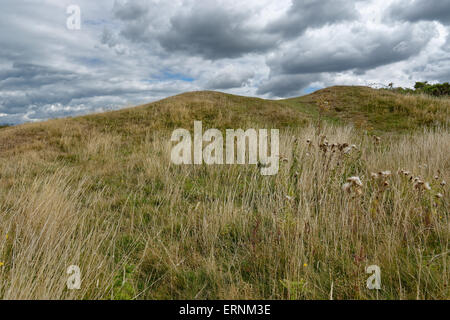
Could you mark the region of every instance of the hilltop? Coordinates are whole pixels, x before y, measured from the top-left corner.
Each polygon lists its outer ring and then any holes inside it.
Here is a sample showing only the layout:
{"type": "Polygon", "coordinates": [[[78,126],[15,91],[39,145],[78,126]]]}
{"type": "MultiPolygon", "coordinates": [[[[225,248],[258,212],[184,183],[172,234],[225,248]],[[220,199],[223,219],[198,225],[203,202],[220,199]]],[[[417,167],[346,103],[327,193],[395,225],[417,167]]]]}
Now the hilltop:
{"type": "Polygon", "coordinates": [[[432,127],[449,126],[450,99],[419,95],[407,95],[384,90],[353,86],[336,86],[317,91],[305,96],[281,100],[268,100],[209,91],[188,92],[140,106],[102,113],[73,118],[57,119],[44,122],[27,124],[0,129],[0,152],[38,147],[43,148],[47,145],[57,147],[57,140],[66,134],[80,137],[93,130],[105,133],[119,133],[131,139],[137,139],[150,132],[172,130],[177,127],[190,128],[194,120],[202,120],[206,126],[218,128],[245,128],[252,124],[272,128],[301,127],[317,121],[319,114],[319,101],[328,101],[328,107],[322,111],[321,119],[328,122],[345,125],[349,124],[376,134],[408,132],[424,127],[432,127]]]}
{"type": "Polygon", "coordinates": [[[357,127],[382,132],[389,132],[413,130],[423,126],[430,126],[448,125],[450,112],[450,98],[440,98],[424,95],[412,95],[402,94],[383,89],[373,89],[368,87],[348,86],[335,86],[319,90],[311,94],[295,98],[279,100],[269,100],[235,95],[212,91],[202,91],[185,93],[141,106],[82,118],[91,123],[110,126],[113,128],[125,125],[134,125],[139,122],[148,128],[161,129],[171,129],[188,125],[197,119],[201,119],[212,126],[219,128],[239,126],[246,126],[249,122],[279,127],[291,127],[304,125],[316,120],[320,109],[318,105],[319,101],[328,101],[328,108],[323,112],[324,120],[346,124],[351,124],[357,127]]]}

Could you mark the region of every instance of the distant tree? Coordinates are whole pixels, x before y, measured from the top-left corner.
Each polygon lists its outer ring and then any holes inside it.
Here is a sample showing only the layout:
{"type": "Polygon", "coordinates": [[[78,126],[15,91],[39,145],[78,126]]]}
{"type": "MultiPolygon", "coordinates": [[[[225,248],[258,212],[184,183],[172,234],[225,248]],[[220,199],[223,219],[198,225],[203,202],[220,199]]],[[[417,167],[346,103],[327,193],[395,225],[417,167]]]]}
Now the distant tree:
{"type": "Polygon", "coordinates": [[[415,86],[414,87],[418,93],[423,93],[435,96],[445,96],[450,95],[450,86],[448,82],[446,82],[442,84],[436,83],[438,84],[428,84],[428,82],[416,82],[415,86]]]}
{"type": "Polygon", "coordinates": [[[415,89],[418,90],[422,89],[423,88],[427,85],[428,82],[426,81],[424,82],[416,82],[414,86],[415,89]]]}
{"type": "Polygon", "coordinates": [[[398,93],[407,94],[424,94],[436,96],[450,96],[450,84],[447,82],[440,84],[441,83],[433,84],[429,84],[427,80],[423,82],[415,82],[414,89],[398,87],[393,87],[393,85],[391,82],[388,86],[388,89],[398,93]]]}

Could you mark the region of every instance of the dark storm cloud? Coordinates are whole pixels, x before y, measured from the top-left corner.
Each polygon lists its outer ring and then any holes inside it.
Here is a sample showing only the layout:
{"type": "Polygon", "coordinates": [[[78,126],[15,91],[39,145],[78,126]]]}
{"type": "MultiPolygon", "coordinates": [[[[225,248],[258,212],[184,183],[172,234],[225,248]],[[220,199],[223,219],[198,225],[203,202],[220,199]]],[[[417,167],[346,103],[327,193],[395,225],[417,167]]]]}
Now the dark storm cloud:
{"type": "Polygon", "coordinates": [[[103,110],[112,108],[115,103],[120,105],[125,101],[114,97],[125,97],[131,101],[140,101],[139,98],[143,93],[163,96],[172,93],[173,88],[164,86],[145,89],[139,86],[129,84],[125,81],[114,81],[110,79],[100,78],[93,74],[80,73],[27,63],[14,63],[12,68],[0,71],[0,114],[9,115],[0,117],[1,123],[14,123],[22,116],[32,113],[36,120],[73,114],[81,114],[101,108],[103,110]]]}
{"type": "MultiPolygon", "coordinates": [[[[242,10],[238,12],[227,9],[220,5],[211,3],[198,3],[177,12],[169,18],[167,28],[163,25],[157,31],[149,15],[145,18],[144,14],[137,14],[138,10],[142,5],[127,2],[117,8],[115,15],[122,17],[121,11],[127,12],[127,18],[133,15],[134,19],[120,19],[127,20],[121,32],[123,36],[133,41],[149,42],[157,39],[160,45],[169,52],[200,56],[206,59],[214,60],[226,58],[232,59],[251,53],[263,53],[277,48],[280,42],[299,36],[308,28],[315,28],[342,21],[356,19],[358,15],[353,2],[341,0],[314,1],[310,0],[298,0],[293,2],[288,11],[281,17],[263,26],[256,27],[248,25],[253,13],[242,10]]],[[[151,10],[146,12],[152,15],[151,10]]]]}
{"type": "Polygon", "coordinates": [[[141,1],[132,1],[124,3],[120,3],[116,1],[114,5],[113,11],[116,18],[125,21],[135,20],[140,18],[145,17],[148,12],[149,8],[145,2],[141,1]]]}
{"type": "Polygon", "coordinates": [[[380,66],[404,60],[419,53],[429,41],[429,36],[434,31],[430,26],[426,25],[422,28],[428,28],[425,32],[417,30],[408,26],[397,29],[391,35],[381,31],[371,31],[363,28],[355,27],[350,33],[334,39],[327,43],[306,37],[299,39],[299,45],[268,61],[272,71],[278,74],[295,74],[329,72],[338,72],[356,69],[360,72],[380,66]]]}
{"type": "Polygon", "coordinates": [[[309,86],[313,82],[320,80],[321,75],[317,74],[299,74],[295,75],[279,75],[271,77],[260,85],[257,91],[258,94],[269,94],[270,96],[281,97],[287,97],[298,96],[302,94],[302,90],[309,86]]]}
{"type": "Polygon", "coordinates": [[[34,64],[24,63],[14,63],[13,68],[1,71],[0,76],[0,110],[4,112],[30,105],[41,105],[55,103],[61,103],[66,104],[77,98],[93,96],[101,93],[105,95],[107,90],[100,90],[94,87],[78,87],[81,83],[85,83],[89,82],[89,76],[82,76],[73,72],[53,68],[34,64]],[[67,88],[63,89],[63,87],[69,84],[67,88]]]}
{"type": "Polygon", "coordinates": [[[358,13],[355,7],[355,3],[347,0],[325,0],[321,1],[309,0],[293,0],[292,4],[287,13],[276,21],[269,24],[267,28],[268,31],[274,33],[278,33],[287,38],[291,38],[299,36],[308,28],[315,28],[330,24],[347,20],[354,20],[358,17],[358,13]]]}
{"type": "Polygon", "coordinates": [[[446,24],[450,24],[450,0],[402,0],[394,3],[388,10],[389,16],[393,19],[413,22],[424,21],[437,21],[446,24]]]}
{"type": "Polygon", "coordinates": [[[234,88],[238,88],[248,84],[250,80],[255,74],[252,72],[240,72],[237,70],[231,70],[230,72],[220,73],[222,74],[215,75],[209,80],[206,86],[207,89],[216,89],[221,90],[234,88]]]}
{"type": "Polygon", "coordinates": [[[78,76],[72,72],[26,63],[16,63],[13,64],[13,68],[8,70],[9,69],[0,70],[0,86],[1,90],[14,89],[38,88],[50,84],[58,82],[74,81],[78,76]]]}
{"type": "Polygon", "coordinates": [[[174,16],[170,19],[170,30],[158,36],[161,45],[170,52],[174,51],[192,55],[199,55],[206,59],[236,58],[248,53],[261,53],[266,51],[275,45],[275,37],[269,36],[259,31],[245,25],[248,16],[243,13],[233,13],[225,11],[219,7],[205,7],[200,5],[187,13],[181,13],[174,16]]]}
{"type": "Polygon", "coordinates": [[[392,32],[388,33],[383,29],[377,29],[373,30],[362,25],[356,25],[351,29],[344,28],[336,29],[334,37],[329,37],[327,33],[312,35],[305,35],[299,38],[291,45],[281,50],[267,61],[270,71],[269,79],[258,88],[258,93],[281,97],[290,96],[312,83],[321,79],[321,75],[325,73],[331,75],[343,72],[351,72],[356,75],[363,75],[366,71],[397,62],[404,61],[420,53],[425,47],[436,32],[432,24],[424,22],[414,26],[404,25],[393,28],[392,32]]]}

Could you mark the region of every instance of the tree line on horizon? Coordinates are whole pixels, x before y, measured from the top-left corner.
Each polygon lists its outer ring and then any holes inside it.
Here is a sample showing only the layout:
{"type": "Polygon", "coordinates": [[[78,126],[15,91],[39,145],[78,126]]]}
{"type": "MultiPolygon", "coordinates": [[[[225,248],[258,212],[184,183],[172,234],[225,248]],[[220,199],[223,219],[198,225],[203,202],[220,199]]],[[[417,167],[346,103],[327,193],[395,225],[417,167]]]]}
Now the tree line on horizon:
{"type": "Polygon", "coordinates": [[[392,83],[388,84],[389,89],[399,93],[410,94],[425,94],[439,97],[440,96],[450,96],[450,85],[448,82],[442,83],[431,84],[427,81],[422,82],[415,82],[414,89],[410,88],[406,88],[398,87],[394,88],[392,83]]]}

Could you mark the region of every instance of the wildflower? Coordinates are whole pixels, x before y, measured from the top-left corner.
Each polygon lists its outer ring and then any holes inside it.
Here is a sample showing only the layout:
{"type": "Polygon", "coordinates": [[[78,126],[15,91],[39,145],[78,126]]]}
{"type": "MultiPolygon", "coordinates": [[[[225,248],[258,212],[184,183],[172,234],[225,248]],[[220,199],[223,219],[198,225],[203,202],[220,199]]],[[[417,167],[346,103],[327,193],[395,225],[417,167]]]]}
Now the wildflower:
{"type": "Polygon", "coordinates": [[[342,151],[350,145],[347,143],[342,143],[344,144],[339,144],[338,147],[340,151],[342,151]]]}
{"type": "Polygon", "coordinates": [[[328,143],[326,140],[325,143],[320,144],[319,147],[324,153],[326,153],[328,149],[328,143]]]}
{"type": "Polygon", "coordinates": [[[0,267],[4,266],[4,263],[2,262],[0,262],[0,267]]]}
{"type": "Polygon", "coordinates": [[[379,177],[378,173],[371,172],[370,174],[371,178],[376,179],[380,178],[379,177]]]}
{"type": "Polygon", "coordinates": [[[293,197],[286,195],[285,198],[290,201],[293,200],[293,197]]]}
{"type": "Polygon", "coordinates": [[[437,193],[436,195],[437,196],[435,197],[439,199],[443,197],[444,196],[440,193],[437,193]]]}
{"type": "Polygon", "coordinates": [[[437,175],[433,178],[436,180],[440,179],[439,178],[437,175]]]}
{"type": "Polygon", "coordinates": [[[427,190],[431,190],[430,184],[427,182],[425,182],[419,179],[420,180],[415,181],[414,185],[413,185],[415,189],[422,190],[422,189],[427,190]]]}
{"type": "Polygon", "coordinates": [[[420,180],[420,179],[416,181],[416,179],[414,179],[415,181],[414,185],[413,185],[415,189],[421,189],[424,183],[424,182],[420,180]]]}
{"type": "Polygon", "coordinates": [[[348,147],[344,149],[343,152],[344,154],[348,154],[352,149],[351,147],[348,147]]]}
{"type": "Polygon", "coordinates": [[[303,266],[306,267],[309,265],[306,263],[304,263],[303,266]]]}
{"type": "Polygon", "coordinates": [[[343,183],[342,189],[343,191],[350,192],[351,190],[351,188],[352,184],[350,183],[345,183],[344,185],[343,183]]]}
{"type": "Polygon", "coordinates": [[[355,146],[357,145],[353,145],[346,147],[344,150],[343,148],[343,153],[346,154],[350,152],[354,149],[359,149],[355,146]]]}
{"type": "Polygon", "coordinates": [[[354,176],[347,178],[347,181],[352,183],[355,186],[362,187],[363,185],[359,177],[355,176],[354,176]]]}
{"type": "Polygon", "coordinates": [[[402,174],[407,177],[411,175],[411,173],[409,171],[402,169],[397,172],[400,174],[402,174]]]}
{"type": "Polygon", "coordinates": [[[342,185],[342,190],[349,193],[354,192],[358,195],[361,195],[362,193],[361,187],[363,186],[363,185],[359,177],[355,176],[353,176],[348,178],[346,183],[342,185]]]}
{"type": "Polygon", "coordinates": [[[379,175],[383,177],[387,177],[391,175],[391,171],[381,171],[380,170],[379,175]]]}
{"type": "Polygon", "coordinates": [[[446,181],[444,179],[441,183],[441,186],[445,186],[446,185],[446,181]]]}

